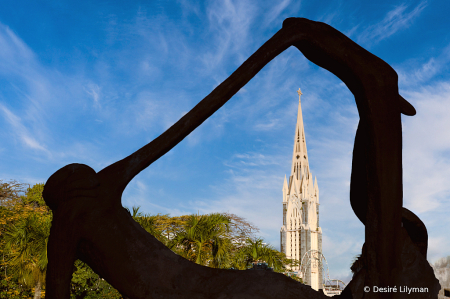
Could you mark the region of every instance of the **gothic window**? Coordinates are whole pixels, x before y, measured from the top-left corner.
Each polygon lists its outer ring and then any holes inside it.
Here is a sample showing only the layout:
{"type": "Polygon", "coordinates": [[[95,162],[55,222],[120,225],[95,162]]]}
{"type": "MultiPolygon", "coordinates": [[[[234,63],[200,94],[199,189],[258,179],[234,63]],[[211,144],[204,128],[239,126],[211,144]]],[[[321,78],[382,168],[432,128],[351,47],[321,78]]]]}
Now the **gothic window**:
{"type": "Polygon", "coordinates": [[[317,203],[316,207],[317,215],[317,226],[319,227],[320,226],[319,223],[319,206],[317,203]]]}

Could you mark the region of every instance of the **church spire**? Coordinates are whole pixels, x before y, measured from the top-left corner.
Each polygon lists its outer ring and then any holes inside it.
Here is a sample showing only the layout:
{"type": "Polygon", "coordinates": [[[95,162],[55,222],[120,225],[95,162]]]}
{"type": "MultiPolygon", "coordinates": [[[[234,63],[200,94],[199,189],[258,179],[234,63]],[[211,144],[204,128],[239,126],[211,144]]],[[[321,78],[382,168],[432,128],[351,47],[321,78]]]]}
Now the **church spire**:
{"type": "Polygon", "coordinates": [[[303,121],[301,105],[301,97],[302,93],[300,89],[297,92],[299,96],[298,112],[297,117],[297,121],[295,133],[294,146],[291,174],[291,178],[297,180],[297,181],[301,180],[303,175],[308,175],[309,171],[308,157],[307,153],[303,121]]]}
{"type": "MultiPolygon", "coordinates": [[[[298,91],[299,98],[297,120],[295,131],[291,174],[288,181],[285,179],[283,183],[283,225],[280,231],[280,247],[282,252],[289,258],[294,259],[300,262],[305,255],[315,251],[322,252],[322,231],[319,225],[319,190],[316,178],[312,176],[309,167],[301,105],[301,97],[302,93],[300,89],[298,91]]],[[[300,271],[304,283],[309,285],[316,290],[323,289],[322,281],[323,275],[321,267],[314,266],[310,263],[301,269],[299,265],[290,267],[291,271],[300,271]]]]}

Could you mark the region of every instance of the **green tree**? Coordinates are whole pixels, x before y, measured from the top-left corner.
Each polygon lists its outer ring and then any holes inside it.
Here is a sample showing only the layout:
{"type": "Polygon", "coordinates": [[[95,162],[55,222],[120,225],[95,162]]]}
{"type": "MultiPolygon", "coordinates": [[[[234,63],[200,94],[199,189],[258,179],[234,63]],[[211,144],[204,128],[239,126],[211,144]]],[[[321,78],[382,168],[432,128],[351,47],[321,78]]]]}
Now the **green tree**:
{"type": "Polygon", "coordinates": [[[0,205],[1,207],[5,207],[12,206],[8,203],[19,199],[25,192],[27,184],[23,184],[13,180],[14,181],[5,182],[2,180],[0,180],[0,205]]]}
{"type": "Polygon", "coordinates": [[[34,298],[41,298],[41,291],[44,284],[47,265],[47,243],[50,230],[51,221],[51,217],[43,217],[37,214],[30,214],[25,218],[13,225],[9,226],[4,235],[5,247],[5,251],[9,253],[9,265],[14,276],[18,277],[19,282],[27,286],[34,286],[34,298]]]}
{"type": "Polygon", "coordinates": [[[75,263],[75,270],[72,276],[71,285],[71,299],[82,299],[80,298],[89,299],[99,298],[112,299],[118,299],[122,298],[122,295],[102,278],[91,269],[88,265],[78,259],[75,263]]]}
{"type": "Polygon", "coordinates": [[[44,208],[48,211],[50,211],[45,202],[43,198],[42,194],[44,187],[44,183],[39,183],[32,186],[33,187],[28,187],[25,195],[21,197],[23,203],[27,205],[29,205],[35,208],[43,207],[44,208]]]}
{"type": "Polygon", "coordinates": [[[31,288],[22,284],[15,278],[11,272],[11,268],[8,262],[8,255],[4,249],[4,242],[2,242],[0,249],[1,256],[0,265],[0,299],[16,299],[29,298],[33,296],[33,292],[31,288]]]}
{"type": "Polygon", "coordinates": [[[286,272],[286,266],[294,266],[297,264],[294,260],[286,258],[285,254],[282,253],[273,248],[272,246],[264,243],[263,239],[259,238],[253,239],[249,238],[245,241],[245,245],[239,248],[239,250],[235,253],[232,265],[233,268],[243,270],[251,267],[255,263],[262,262],[266,262],[268,266],[273,268],[275,272],[286,272]]]}
{"type": "Polygon", "coordinates": [[[166,215],[159,215],[161,214],[156,215],[144,214],[141,212],[139,212],[140,207],[132,206],[132,212],[130,212],[130,209],[126,207],[125,208],[130,214],[135,221],[148,232],[155,237],[164,244],[167,244],[167,239],[162,232],[158,226],[158,222],[161,221],[161,217],[169,217],[166,215]]]}
{"type": "MultiPolygon", "coordinates": [[[[42,195],[44,184],[37,184],[31,187],[14,181],[5,183],[0,182],[0,251],[2,256],[0,278],[0,298],[16,299],[21,298],[30,298],[34,294],[34,298],[40,298],[40,294],[45,295],[45,278],[47,262],[47,245],[52,216],[52,212],[46,205],[42,195]]],[[[119,292],[101,278],[86,264],[77,259],[71,285],[71,298],[122,298],[119,292]]]]}
{"type": "MultiPolygon", "coordinates": [[[[26,194],[26,184],[19,183],[15,181],[4,182],[0,179],[0,248],[1,256],[0,289],[0,298],[29,298],[33,295],[32,288],[20,281],[18,276],[17,265],[11,264],[17,256],[17,251],[11,251],[11,247],[7,250],[5,236],[7,232],[11,232],[11,228],[15,226],[19,226],[24,224],[24,219],[28,219],[34,212],[32,207],[25,205],[23,199],[26,194]]],[[[42,209],[38,209],[38,212],[42,212],[42,209]]]]}
{"type": "Polygon", "coordinates": [[[232,242],[227,235],[230,231],[229,225],[230,221],[228,217],[219,213],[205,215],[191,215],[187,220],[183,229],[168,242],[170,248],[184,257],[198,264],[217,268],[221,268],[227,265],[229,255],[233,246],[232,242]]]}

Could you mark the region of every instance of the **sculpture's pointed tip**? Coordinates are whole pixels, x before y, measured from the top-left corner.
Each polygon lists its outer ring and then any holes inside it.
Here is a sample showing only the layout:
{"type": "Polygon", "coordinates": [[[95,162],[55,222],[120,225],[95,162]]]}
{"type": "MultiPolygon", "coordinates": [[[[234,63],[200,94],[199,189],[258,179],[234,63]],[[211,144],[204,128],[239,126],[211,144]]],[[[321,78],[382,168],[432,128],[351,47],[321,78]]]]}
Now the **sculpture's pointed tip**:
{"type": "Polygon", "coordinates": [[[416,111],[414,107],[405,99],[400,95],[399,96],[400,108],[400,112],[405,115],[412,116],[416,115],[416,111]]]}

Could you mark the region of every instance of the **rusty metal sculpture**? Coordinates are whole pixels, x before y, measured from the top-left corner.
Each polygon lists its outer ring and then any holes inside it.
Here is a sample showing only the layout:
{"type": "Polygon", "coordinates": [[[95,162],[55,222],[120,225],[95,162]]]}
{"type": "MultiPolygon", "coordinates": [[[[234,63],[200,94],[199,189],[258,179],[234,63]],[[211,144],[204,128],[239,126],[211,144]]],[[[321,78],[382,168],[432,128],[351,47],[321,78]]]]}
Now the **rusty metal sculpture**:
{"type": "MultiPolygon", "coordinates": [[[[70,164],[55,172],[47,181],[44,191],[44,199],[54,214],[48,246],[47,299],[69,298],[69,288],[74,261],[79,258],[87,263],[121,293],[130,298],[325,298],[323,294],[282,275],[266,271],[245,271],[214,269],[196,265],[176,255],[139,226],[121,206],[121,195],[128,183],[139,173],[175,146],[223,105],[269,62],[290,46],[295,46],[312,62],[330,71],[342,80],[354,94],[360,118],[354,146],[351,184],[351,202],[354,212],[365,225],[364,269],[358,272],[342,296],[351,298],[378,298],[378,294],[373,292],[363,293],[362,286],[390,286],[402,284],[428,287],[431,298],[436,296],[439,286],[426,260],[427,234],[424,224],[411,212],[402,208],[402,151],[401,114],[414,115],[415,109],[399,95],[397,74],[387,63],[365,50],[331,26],[301,18],[288,18],[283,23],[283,27],[222,83],[190,111],[164,133],[134,153],[96,173],[91,167],[81,164],[70,164]],[[421,271],[420,275],[428,279],[417,281],[417,268],[421,271]]],[[[402,294],[383,294],[383,298],[396,297],[402,294]]]]}

